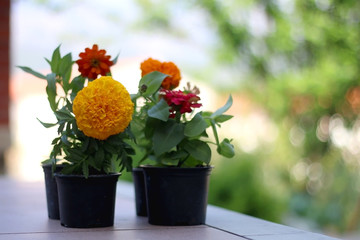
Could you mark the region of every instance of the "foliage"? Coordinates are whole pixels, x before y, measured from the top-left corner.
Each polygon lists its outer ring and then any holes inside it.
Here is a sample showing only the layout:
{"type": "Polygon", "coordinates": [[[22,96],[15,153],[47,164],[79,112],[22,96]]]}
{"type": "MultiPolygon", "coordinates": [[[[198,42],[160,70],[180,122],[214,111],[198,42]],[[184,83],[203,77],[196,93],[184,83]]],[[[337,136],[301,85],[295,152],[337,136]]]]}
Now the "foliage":
{"type": "Polygon", "coordinates": [[[186,116],[185,112],[192,113],[192,108],[202,106],[196,102],[201,99],[190,89],[186,89],[182,92],[162,89],[161,84],[168,75],[155,71],[145,75],[139,82],[139,92],[131,97],[136,104],[141,98],[144,102],[142,106],[135,105],[135,111],[131,125],[132,132],[133,132],[138,146],[145,151],[144,157],[141,161],[149,158],[156,161],[156,165],[165,166],[189,167],[209,165],[211,158],[211,150],[208,144],[211,143],[217,145],[217,152],[221,155],[229,158],[234,156],[234,150],[230,140],[226,138],[220,142],[217,132],[217,128],[223,122],[229,120],[231,116],[223,114],[232,106],[232,97],[230,96],[226,104],[221,108],[214,112],[198,112],[190,118],[186,116]],[[202,140],[208,138],[206,131],[210,126],[215,137],[215,143],[208,140],[202,140]]]}
{"type": "Polygon", "coordinates": [[[227,159],[225,164],[221,164],[222,159],[219,159],[219,164],[216,165],[211,176],[211,182],[209,192],[209,203],[253,216],[260,216],[264,219],[276,222],[281,222],[282,218],[286,213],[288,203],[288,199],[284,197],[283,193],[285,190],[281,184],[277,184],[276,177],[270,173],[275,170],[269,163],[265,155],[261,153],[249,155],[240,152],[232,159],[227,159]]]}
{"type": "Polygon", "coordinates": [[[269,115],[277,124],[279,131],[287,133],[279,136],[285,139],[274,142],[273,149],[283,148],[283,152],[292,151],[290,157],[275,150],[277,161],[286,163],[289,177],[287,183],[292,192],[290,211],[296,216],[305,217],[313,222],[315,226],[333,231],[347,231],[356,229],[360,221],[358,210],[354,212],[348,209],[360,209],[356,205],[360,196],[353,182],[359,182],[359,155],[350,145],[359,145],[358,141],[350,137],[358,131],[359,97],[358,91],[359,87],[360,39],[359,18],[357,13],[360,8],[360,2],[351,0],[345,1],[260,1],[248,1],[242,4],[233,2],[226,6],[219,1],[198,1],[206,10],[216,26],[221,40],[217,58],[230,65],[239,66],[247,71],[244,75],[249,81],[238,79],[243,82],[244,90],[266,109],[269,115]],[[258,23],[263,24],[265,30],[260,32],[245,19],[235,22],[234,12],[258,13],[258,23]],[[348,136],[348,141],[341,140],[348,136]],[[342,203],[337,205],[336,200],[342,203]]]}
{"type": "MultiPolygon", "coordinates": [[[[62,173],[67,174],[84,174],[87,178],[89,174],[102,173],[107,173],[121,171],[125,168],[130,170],[132,166],[132,162],[131,155],[135,153],[128,141],[131,135],[128,128],[123,132],[111,136],[104,140],[102,140],[87,136],[78,127],[76,117],[73,112],[73,103],[78,93],[83,89],[85,84],[93,80],[79,75],[70,80],[73,63],[71,52],[62,57],[60,53],[60,46],[54,50],[51,60],[46,59],[51,68],[51,73],[47,74],[46,76],[27,67],[20,66],[21,69],[37,77],[47,81],[46,94],[47,92],[49,104],[57,120],[57,123],[45,123],[39,120],[42,125],[47,128],[58,126],[58,136],[52,142],[53,148],[47,162],[55,163],[60,160],[66,160],[62,173]],[[58,95],[58,86],[60,86],[63,94],[58,95]]],[[[109,71],[106,75],[111,75],[109,71]]]]}

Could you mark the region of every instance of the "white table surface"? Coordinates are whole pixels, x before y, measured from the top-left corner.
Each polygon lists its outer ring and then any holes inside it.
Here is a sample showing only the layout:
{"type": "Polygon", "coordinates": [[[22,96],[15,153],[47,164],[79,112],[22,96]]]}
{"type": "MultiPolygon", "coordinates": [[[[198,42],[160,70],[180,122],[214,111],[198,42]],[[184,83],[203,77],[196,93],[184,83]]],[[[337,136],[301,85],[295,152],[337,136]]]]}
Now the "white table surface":
{"type": "Polygon", "coordinates": [[[132,184],[120,181],[118,182],[115,212],[114,226],[105,228],[92,228],[88,229],[68,228],[61,226],[59,220],[54,220],[48,219],[46,204],[45,187],[43,182],[21,182],[4,177],[0,177],[0,240],[22,240],[35,239],[39,240],[48,239],[86,240],[113,239],[139,240],[143,239],[166,240],[188,239],[205,240],[219,239],[230,240],[240,240],[244,239],[253,240],[326,240],[336,239],[320,234],[312,233],[259,219],[213,206],[208,206],[207,216],[205,225],[195,226],[182,226],[176,227],[158,226],[147,224],[147,217],[137,217],[135,213],[134,196],[132,184]]]}

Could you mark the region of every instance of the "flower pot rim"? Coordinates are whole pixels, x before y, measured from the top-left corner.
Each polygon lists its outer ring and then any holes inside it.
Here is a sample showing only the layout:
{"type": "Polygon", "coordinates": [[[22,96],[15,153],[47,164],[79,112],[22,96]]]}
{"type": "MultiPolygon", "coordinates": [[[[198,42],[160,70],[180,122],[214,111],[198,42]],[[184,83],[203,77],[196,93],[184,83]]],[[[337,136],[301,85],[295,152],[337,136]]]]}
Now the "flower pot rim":
{"type": "Polygon", "coordinates": [[[186,171],[186,170],[191,169],[213,169],[214,167],[214,165],[203,166],[195,167],[177,167],[161,166],[145,165],[141,165],[137,168],[146,168],[151,169],[149,168],[156,169],[175,169],[179,170],[182,169],[186,171]]]}
{"type": "MultiPolygon", "coordinates": [[[[54,164],[52,163],[41,163],[40,165],[43,167],[51,166],[54,164]]],[[[62,167],[66,165],[67,164],[61,163],[60,164],[56,164],[54,165],[62,167]]]]}
{"type": "MultiPolygon", "coordinates": [[[[88,178],[101,178],[108,177],[121,176],[121,173],[119,172],[117,173],[100,174],[89,174],[88,178]]],[[[81,174],[68,174],[58,173],[54,173],[55,178],[56,177],[58,177],[71,178],[69,177],[76,178],[84,178],[85,180],[85,176],[81,174]]]]}

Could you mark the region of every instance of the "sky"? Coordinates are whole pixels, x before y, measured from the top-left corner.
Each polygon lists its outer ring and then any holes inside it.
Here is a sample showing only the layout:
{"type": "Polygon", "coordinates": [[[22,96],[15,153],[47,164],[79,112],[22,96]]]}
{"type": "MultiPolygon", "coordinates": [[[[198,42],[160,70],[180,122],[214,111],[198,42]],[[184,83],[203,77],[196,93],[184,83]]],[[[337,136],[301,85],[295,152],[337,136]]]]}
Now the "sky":
{"type": "Polygon", "coordinates": [[[176,37],[172,36],[160,31],[145,29],[140,26],[141,10],[130,0],[106,0],[102,1],[88,0],[84,1],[80,0],[68,1],[51,0],[45,5],[36,4],[32,1],[17,0],[13,2],[11,7],[12,41],[12,59],[15,64],[25,64],[32,63],[34,67],[45,68],[47,64],[42,60],[42,56],[49,56],[52,50],[60,44],[64,52],[73,52],[75,58],[80,51],[96,42],[100,47],[105,48],[113,55],[120,53],[120,58],[145,58],[151,56],[161,58],[165,61],[175,61],[181,65],[206,65],[209,59],[207,50],[213,43],[215,34],[206,27],[206,18],[200,10],[185,11],[184,7],[174,8],[172,13],[174,19],[171,23],[179,33],[176,37]]]}

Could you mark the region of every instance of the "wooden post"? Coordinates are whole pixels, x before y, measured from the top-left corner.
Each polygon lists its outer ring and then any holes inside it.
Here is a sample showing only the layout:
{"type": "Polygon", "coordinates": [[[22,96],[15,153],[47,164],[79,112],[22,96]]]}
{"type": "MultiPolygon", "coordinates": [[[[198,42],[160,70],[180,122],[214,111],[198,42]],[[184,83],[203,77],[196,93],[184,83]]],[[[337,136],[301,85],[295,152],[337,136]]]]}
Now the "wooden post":
{"type": "Polygon", "coordinates": [[[6,172],[4,153],[10,145],[9,122],[9,81],[10,77],[9,70],[10,65],[9,63],[10,59],[9,55],[10,49],[10,0],[1,0],[0,3],[0,175],[6,172]]]}

